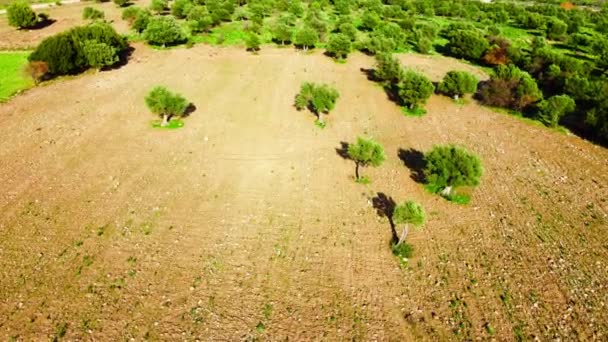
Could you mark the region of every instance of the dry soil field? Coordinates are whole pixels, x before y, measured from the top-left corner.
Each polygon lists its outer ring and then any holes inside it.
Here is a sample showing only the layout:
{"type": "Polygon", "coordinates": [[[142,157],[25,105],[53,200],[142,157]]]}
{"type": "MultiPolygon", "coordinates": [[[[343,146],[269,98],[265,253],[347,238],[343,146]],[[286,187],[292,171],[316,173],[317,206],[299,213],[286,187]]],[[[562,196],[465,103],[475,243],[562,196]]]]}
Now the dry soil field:
{"type": "MultiPolygon", "coordinates": [[[[608,331],[608,246],[606,239],[608,185],[608,151],[580,139],[544,129],[476,105],[458,105],[446,97],[432,96],[424,118],[406,117],[360,69],[373,67],[373,59],[356,53],[343,65],[319,54],[305,55],[289,49],[264,48],[258,57],[237,49],[207,47],[155,51],[137,44],[130,62],[120,69],[56,81],[28,91],[0,106],[0,339],[44,340],[63,333],[69,340],[244,340],[361,340],[532,339],[606,339],[608,331]],[[399,157],[401,148],[415,155],[441,143],[458,143],[480,155],[486,173],[469,206],[458,206],[426,192],[399,157]],[[372,205],[379,192],[398,200],[415,199],[424,205],[429,217],[425,228],[410,235],[416,254],[404,268],[389,251],[390,227],[372,205]],[[180,130],[153,130],[143,99],[149,88],[160,83],[184,94],[197,107],[180,130]],[[293,97],[303,80],[332,83],[342,94],[324,129],[315,128],[313,115],[293,109],[293,97]],[[381,168],[363,170],[374,181],[366,187],[353,182],[354,165],[337,154],[335,149],[363,134],[374,137],[385,146],[389,159],[381,168]]],[[[445,58],[422,59],[410,54],[402,60],[438,78],[437,70],[470,67],[445,58]]]]}

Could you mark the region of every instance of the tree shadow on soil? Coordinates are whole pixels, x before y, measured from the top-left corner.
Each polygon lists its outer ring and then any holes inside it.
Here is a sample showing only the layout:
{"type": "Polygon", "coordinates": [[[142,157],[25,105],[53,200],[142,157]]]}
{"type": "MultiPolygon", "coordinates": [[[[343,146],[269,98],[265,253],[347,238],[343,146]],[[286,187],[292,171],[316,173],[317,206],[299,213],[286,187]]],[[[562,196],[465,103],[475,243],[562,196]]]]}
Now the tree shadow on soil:
{"type": "Polygon", "coordinates": [[[349,143],[343,141],[341,142],[340,143],[340,147],[336,148],[336,153],[341,157],[346,160],[351,160],[350,155],[349,157],[348,151],[349,143]]]}
{"type": "Polygon", "coordinates": [[[376,196],[372,198],[372,204],[376,211],[379,217],[388,218],[391,230],[392,237],[391,238],[391,243],[397,243],[399,239],[398,238],[397,233],[395,229],[395,225],[392,218],[396,203],[392,197],[388,196],[384,193],[378,192],[376,196]]]}
{"type": "Polygon", "coordinates": [[[424,158],[424,154],[416,149],[411,148],[409,149],[399,149],[398,154],[399,159],[401,159],[405,166],[410,169],[410,178],[418,183],[425,183],[426,179],[424,174],[424,170],[426,166],[426,162],[424,158]]]}
{"type": "Polygon", "coordinates": [[[128,45],[119,55],[119,61],[116,63],[110,66],[104,68],[103,70],[114,70],[119,69],[124,66],[128,64],[130,58],[135,50],[135,48],[130,45],[128,45]]]}
{"type": "Polygon", "coordinates": [[[197,107],[193,103],[189,103],[182,117],[187,117],[191,115],[195,110],[196,112],[197,107]]]}
{"type": "Polygon", "coordinates": [[[27,28],[25,29],[29,30],[39,30],[47,27],[51,25],[57,21],[55,19],[47,18],[42,20],[37,21],[35,25],[27,28]]]}
{"type": "Polygon", "coordinates": [[[393,85],[388,86],[384,84],[380,83],[382,81],[376,76],[375,69],[360,68],[360,71],[366,76],[369,81],[375,82],[381,85],[386,94],[388,99],[393,102],[399,106],[403,106],[403,102],[399,96],[397,87],[393,85]]]}

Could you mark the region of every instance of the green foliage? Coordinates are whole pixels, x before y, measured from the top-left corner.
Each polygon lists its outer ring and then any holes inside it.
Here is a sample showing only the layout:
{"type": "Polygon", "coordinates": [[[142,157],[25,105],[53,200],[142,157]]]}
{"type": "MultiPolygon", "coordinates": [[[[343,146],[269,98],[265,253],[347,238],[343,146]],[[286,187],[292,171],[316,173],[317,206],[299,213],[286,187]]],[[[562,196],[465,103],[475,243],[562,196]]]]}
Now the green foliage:
{"type": "Polygon", "coordinates": [[[415,226],[420,226],[424,224],[426,216],[424,210],[421,205],[413,201],[407,201],[404,203],[400,204],[395,207],[392,215],[392,219],[395,224],[411,224],[415,226]]]}
{"type": "Polygon", "coordinates": [[[131,26],[132,29],[139,33],[142,33],[148,26],[152,17],[152,15],[146,10],[140,10],[137,14],[134,20],[132,21],[131,26]]]}
{"type": "Polygon", "coordinates": [[[348,145],[347,153],[350,159],[354,161],[356,165],[356,179],[360,180],[359,171],[359,165],[364,167],[370,165],[376,167],[380,166],[386,159],[386,156],[383,147],[373,139],[367,139],[362,137],[358,137],[356,143],[348,145]]]}
{"type": "Polygon", "coordinates": [[[426,76],[411,70],[407,70],[402,75],[397,85],[399,98],[402,103],[412,108],[416,108],[425,103],[434,91],[434,86],[430,80],[426,76]]]}
{"type": "Polygon", "coordinates": [[[296,33],[295,43],[301,46],[306,50],[309,48],[314,48],[317,43],[318,43],[319,39],[319,35],[316,30],[310,27],[304,27],[296,33]]]}
{"type": "Polygon", "coordinates": [[[175,17],[179,19],[185,18],[193,7],[193,3],[189,0],[175,0],[172,5],[171,8],[171,14],[175,17]]]}
{"type": "Polygon", "coordinates": [[[150,9],[158,14],[164,12],[168,7],[168,1],[166,0],[152,0],[150,5],[150,9]]]}
{"type": "Polygon", "coordinates": [[[261,42],[259,37],[257,34],[253,33],[249,33],[246,39],[246,46],[247,50],[256,52],[260,50],[260,46],[261,42]]]}
{"type": "Polygon", "coordinates": [[[402,66],[399,60],[390,53],[383,53],[375,56],[376,63],[374,73],[374,77],[386,85],[395,84],[399,82],[404,76],[404,71],[402,66]]]}
{"type": "Polygon", "coordinates": [[[423,54],[427,54],[431,52],[432,48],[432,41],[429,39],[425,37],[421,36],[422,37],[417,38],[415,45],[416,50],[421,53],[423,54]]]}
{"type": "Polygon", "coordinates": [[[451,55],[460,58],[476,61],[480,60],[489,47],[489,43],[478,31],[468,30],[459,30],[449,35],[446,48],[451,55]]]}
{"type": "Polygon", "coordinates": [[[445,76],[443,80],[439,83],[438,87],[438,91],[445,94],[449,96],[461,96],[465,94],[470,94],[474,93],[477,89],[478,79],[473,75],[467,72],[461,71],[449,71],[445,76]]]}
{"type": "Polygon", "coordinates": [[[149,43],[153,45],[160,45],[164,46],[177,44],[185,42],[187,38],[185,33],[177,21],[172,17],[156,16],[151,18],[146,28],[143,32],[143,37],[149,43]]]}
{"type": "Polygon", "coordinates": [[[542,101],[538,106],[539,111],[538,114],[538,119],[546,125],[550,127],[557,127],[561,118],[565,115],[575,110],[576,106],[575,102],[572,98],[567,95],[556,95],[542,101]]]}
{"type": "Polygon", "coordinates": [[[153,113],[162,117],[163,119],[161,126],[167,126],[172,116],[182,116],[186,113],[189,103],[184,97],[177,93],[173,93],[166,88],[161,86],[157,86],[151,90],[145,99],[146,104],[153,113]]]}
{"type": "Polygon", "coordinates": [[[95,8],[91,7],[85,7],[83,11],[83,19],[93,19],[91,20],[99,19],[103,19],[105,16],[104,12],[95,8]]]}
{"type": "Polygon", "coordinates": [[[7,8],[7,17],[9,25],[20,29],[25,28],[33,27],[37,22],[37,18],[35,12],[31,8],[28,2],[20,0],[11,3],[7,8]]]}
{"type": "Polygon", "coordinates": [[[134,6],[129,6],[131,7],[125,8],[122,12],[121,17],[123,20],[127,20],[131,24],[135,19],[138,14],[142,9],[138,7],[134,6]]]}
{"type": "MultiPolygon", "coordinates": [[[[126,49],[127,45],[125,39],[116,32],[109,24],[97,22],[86,26],[76,27],[65,32],[49,37],[42,41],[36,49],[29,57],[29,61],[41,61],[47,63],[50,75],[62,75],[76,73],[93,66],[90,64],[91,58],[88,57],[84,47],[86,41],[93,41],[97,43],[102,43],[112,48],[117,56],[126,49]]],[[[109,60],[104,56],[104,60],[109,60]]]]}
{"type": "Polygon", "coordinates": [[[339,34],[334,34],[330,36],[327,46],[327,52],[333,56],[340,59],[342,58],[346,58],[351,51],[352,46],[351,45],[351,41],[349,37],[344,34],[338,33],[339,34]]]}
{"type": "Polygon", "coordinates": [[[353,24],[349,22],[344,22],[346,23],[341,23],[338,27],[338,31],[343,34],[347,36],[351,41],[355,41],[357,38],[358,31],[356,27],[353,24]]]}
{"type": "Polygon", "coordinates": [[[400,243],[402,244],[392,244],[391,248],[393,255],[394,255],[399,258],[402,263],[405,263],[412,257],[413,253],[413,246],[409,244],[405,243],[400,243]]]}
{"type": "Polygon", "coordinates": [[[500,65],[495,68],[495,74],[491,77],[489,81],[485,82],[480,86],[479,95],[481,102],[488,105],[512,109],[520,111],[539,100],[543,98],[536,82],[529,73],[525,72],[513,65],[500,65]]]}
{"type": "Polygon", "coordinates": [[[546,34],[549,39],[556,40],[563,40],[566,36],[568,29],[568,25],[563,21],[557,18],[552,18],[547,22],[546,29],[546,34]]]}
{"type": "Polygon", "coordinates": [[[451,188],[462,186],[476,186],[479,184],[483,171],[479,158],[475,155],[462,148],[457,147],[453,145],[447,145],[443,146],[435,146],[425,157],[426,167],[424,171],[425,176],[428,183],[433,185],[438,190],[447,189],[446,195],[451,194],[451,188]]]}
{"type": "Polygon", "coordinates": [[[335,106],[336,101],[339,97],[338,91],[330,86],[325,84],[317,84],[306,82],[301,85],[300,92],[296,95],[295,102],[296,108],[300,110],[305,108],[309,108],[317,114],[330,112],[335,106]]]}
{"type": "Polygon", "coordinates": [[[95,68],[100,69],[106,66],[110,66],[119,61],[119,57],[115,48],[111,46],[104,43],[99,42],[95,40],[85,40],[83,46],[83,52],[89,66],[95,68]]]}
{"type": "Polygon", "coordinates": [[[199,5],[192,7],[187,16],[188,24],[190,28],[193,33],[203,32],[207,32],[213,25],[213,19],[205,7],[199,5]]]}

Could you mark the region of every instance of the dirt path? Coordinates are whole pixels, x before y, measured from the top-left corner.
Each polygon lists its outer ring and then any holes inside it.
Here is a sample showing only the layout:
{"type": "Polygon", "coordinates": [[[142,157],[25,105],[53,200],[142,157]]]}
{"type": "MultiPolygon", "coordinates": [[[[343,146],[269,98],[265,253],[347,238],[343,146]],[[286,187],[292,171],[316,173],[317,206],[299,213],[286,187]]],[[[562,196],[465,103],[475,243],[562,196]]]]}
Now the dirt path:
{"type": "MultiPolygon", "coordinates": [[[[32,9],[36,10],[39,9],[43,9],[51,7],[54,7],[59,6],[55,3],[38,3],[34,4],[31,4],[32,9]]],[[[79,0],[64,0],[60,1],[61,5],[67,5],[71,4],[78,3],[81,1],[79,0]]],[[[0,15],[5,14],[6,14],[6,10],[4,9],[0,9],[0,15]]]]}
{"type": "Polygon", "coordinates": [[[578,139],[531,126],[472,104],[459,107],[444,97],[433,97],[428,106],[429,114],[421,119],[405,118],[379,87],[367,80],[361,69],[373,66],[370,58],[356,53],[342,66],[319,54],[305,55],[286,49],[264,49],[258,57],[240,50],[205,47],[156,52],[138,44],[130,63],[121,69],[78,77],[33,89],[0,106],[0,129],[6,134],[0,143],[0,246],[0,336],[25,338],[51,336],[66,323],[68,339],[111,339],[126,338],[232,340],[260,338],[274,340],[392,340],[488,337],[488,324],[499,339],[511,339],[519,329],[526,336],[595,336],[606,331],[606,315],[599,303],[608,299],[598,285],[608,281],[602,233],[606,218],[608,151],[578,139]],[[487,172],[469,207],[455,206],[424,192],[398,157],[399,149],[428,150],[433,144],[451,142],[464,145],[480,154],[487,172]],[[430,219],[425,229],[411,234],[416,257],[402,270],[388,248],[390,230],[385,219],[379,218],[371,204],[376,192],[383,192],[397,200],[416,199],[426,207],[430,219]],[[148,89],[161,83],[182,93],[198,107],[180,131],[151,130],[143,99],[148,89]],[[375,136],[385,147],[390,160],[381,168],[362,171],[374,180],[368,187],[352,182],[354,165],[335,154],[342,141],[352,141],[360,134],[375,136]],[[342,95],[324,130],[314,127],[312,114],[295,110],[291,104],[302,80],[333,83],[342,95]],[[580,250],[580,239],[585,239],[585,250],[580,250]]]}

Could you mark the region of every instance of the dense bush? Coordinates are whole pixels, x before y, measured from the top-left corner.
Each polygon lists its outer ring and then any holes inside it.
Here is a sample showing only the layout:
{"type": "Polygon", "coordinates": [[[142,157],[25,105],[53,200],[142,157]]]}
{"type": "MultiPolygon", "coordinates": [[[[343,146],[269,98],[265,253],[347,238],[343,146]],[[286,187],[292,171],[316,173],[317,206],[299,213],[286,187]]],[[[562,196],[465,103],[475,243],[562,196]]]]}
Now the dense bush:
{"type": "Polygon", "coordinates": [[[208,31],[213,25],[213,19],[205,7],[197,5],[190,9],[187,15],[188,24],[190,28],[193,33],[204,32],[208,31]]]}
{"type": "Polygon", "coordinates": [[[295,42],[302,47],[305,51],[310,48],[314,48],[317,43],[318,43],[319,39],[319,35],[316,30],[310,27],[304,27],[296,33],[295,42]]]}
{"type": "Polygon", "coordinates": [[[185,18],[193,7],[193,3],[189,0],[175,0],[172,5],[171,8],[171,14],[175,17],[181,19],[185,18]]]}
{"type": "Polygon", "coordinates": [[[451,145],[445,146],[436,146],[428,153],[425,156],[426,167],[424,171],[427,182],[437,191],[441,191],[442,195],[447,196],[451,196],[454,188],[462,186],[478,186],[483,173],[483,169],[479,158],[475,155],[462,148],[451,145]]]}
{"type": "Polygon", "coordinates": [[[438,91],[449,96],[452,96],[456,98],[465,94],[471,94],[476,92],[477,88],[478,81],[476,77],[468,72],[460,71],[449,71],[445,76],[438,86],[438,91]]]}
{"type": "Polygon", "coordinates": [[[82,46],[83,52],[89,66],[93,68],[100,69],[106,66],[110,66],[119,61],[119,57],[115,48],[111,46],[104,43],[93,40],[85,40],[82,46]]]}
{"type": "Polygon", "coordinates": [[[495,69],[495,74],[487,81],[481,84],[478,95],[482,102],[489,105],[508,108],[520,111],[526,108],[532,104],[542,99],[542,94],[535,80],[526,72],[521,70],[513,65],[506,66],[500,65],[495,69]]]}
{"type": "Polygon", "coordinates": [[[155,16],[150,19],[146,28],[143,32],[143,37],[149,43],[153,45],[160,45],[164,46],[177,44],[185,42],[187,37],[185,33],[177,21],[173,17],[155,16]]]}
{"type": "Polygon", "coordinates": [[[37,17],[35,13],[27,2],[19,0],[11,3],[7,8],[7,17],[9,25],[15,27],[20,28],[29,28],[34,26],[37,22],[37,17]]]}
{"type": "Polygon", "coordinates": [[[381,82],[386,86],[393,84],[397,84],[402,79],[404,72],[403,68],[401,64],[398,59],[391,54],[386,53],[384,54],[379,54],[375,56],[376,64],[374,72],[374,76],[377,80],[381,82]]]}
{"type": "Polygon", "coordinates": [[[247,37],[245,43],[246,41],[246,46],[247,50],[255,52],[259,51],[261,42],[259,37],[257,34],[250,32],[247,37]]]}
{"type": "Polygon", "coordinates": [[[89,53],[93,42],[105,44],[107,48],[102,59],[106,61],[111,60],[118,61],[121,52],[125,50],[127,46],[126,40],[115,31],[109,24],[103,23],[95,23],[85,26],[77,27],[50,37],[43,40],[29,57],[29,61],[39,61],[47,63],[49,75],[61,75],[77,73],[91,67],[100,67],[96,65],[89,64],[92,60],[85,50],[84,46],[89,42],[89,53]],[[110,47],[113,52],[113,56],[109,57],[105,54],[110,47]]]}
{"type": "Polygon", "coordinates": [[[489,43],[479,32],[471,30],[459,30],[449,35],[446,48],[450,55],[457,57],[475,61],[479,61],[489,47],[489,43]]]}
{"type": "Polygon", "coordinates": [[[161,126],[167,126],[170,119],[174,116],[184,116],[190,104],[184,97],[177,93],[173,93],[166,88],[161,86],[157,86],[151,90],[145,99],[146,104],[153,113],[162,117],[162,121],[161,126]]]}
{"type": "Polygon", "coordinates": [[[96,9],[92,7],[85,7],[83,11],[83,19],[93,19],[91,20],[99,19],[103,19],[105,16],[104,12],[100,10],[96,9]]]}
{"type": "Polygon", "coordinates": [[[159,14],[165,11],[168,7],[168,1],[166,0],[152,0],[150,5],[150,9],[158,14],[159,14]]]}
{"type": "Polygon", "coordinates": [[[411,70],[406,70],[401,77],[397,86],[399,99],[403,105],[405,105],[412,109],[418,108],[427,101],[434,91],[434,87],[431,81],[426,76],[411,70]]]}
{"type": "Polygon", "coordinates": [[[541,101],[538,107],[538,117],[541,122],[550,127],[556,127],[559,123],[560,119],[565,115],[570,113],[575,110],[576,106],[575,101],[570,97],[566,95],[556,95],[551,97],[546,100],[541,101]]]}
{"type": "Polygon", "coordinates": [[[339,34],[334,34],[330,36],[327,46],[327,52],[331,55],[339,59],[346,58],[351,51],[352,47],[350,38],[344,34],[338,33],[339,34]]]}

